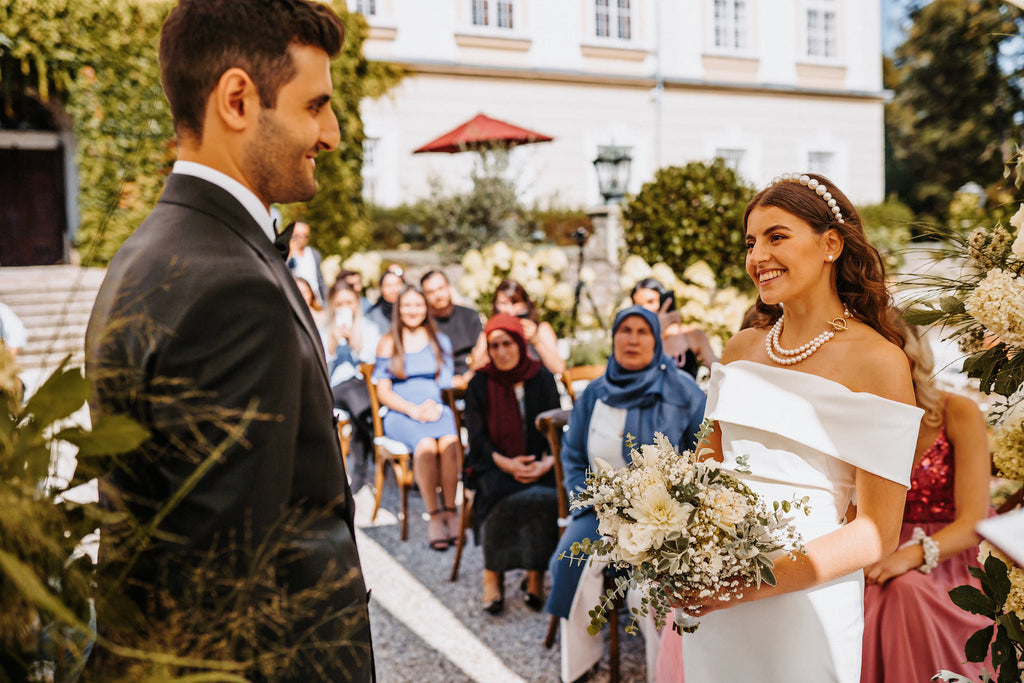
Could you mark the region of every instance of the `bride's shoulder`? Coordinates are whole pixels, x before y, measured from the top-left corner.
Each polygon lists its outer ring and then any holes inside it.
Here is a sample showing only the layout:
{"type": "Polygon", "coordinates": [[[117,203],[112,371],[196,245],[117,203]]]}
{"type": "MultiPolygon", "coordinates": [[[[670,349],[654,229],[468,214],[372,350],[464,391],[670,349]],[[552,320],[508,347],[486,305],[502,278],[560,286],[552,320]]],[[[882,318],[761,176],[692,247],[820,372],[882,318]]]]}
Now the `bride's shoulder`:
{"type": "Polygon", "coordinates": [[[856,343],[847,345],[845,349],[846,360],[843,364],[847,375],[843,383],[854,391],[870,393],[878,396],[912,405],[916,404],[910,367],[908,359],[902,348],[895,344],[867,325],[859,325],[862,329],[860,334],[856,335],[856,343]]]}
{"type": "Polygon", "coordinates": [[[732,361],[750,359],[755,355],[757,351],[763,348],[767,330],[752,327],[741,330],[730,339],[723,352],[721,362],[726,364],[732,361]]]}

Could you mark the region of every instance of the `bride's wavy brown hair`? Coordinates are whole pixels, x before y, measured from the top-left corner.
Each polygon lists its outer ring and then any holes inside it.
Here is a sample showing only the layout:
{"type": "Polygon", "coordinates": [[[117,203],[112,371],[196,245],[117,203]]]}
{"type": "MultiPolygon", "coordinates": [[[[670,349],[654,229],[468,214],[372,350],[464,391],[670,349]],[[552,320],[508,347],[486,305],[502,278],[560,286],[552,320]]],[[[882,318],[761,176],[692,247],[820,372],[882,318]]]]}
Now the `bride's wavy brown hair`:
{"type": "MultiPolygon", "coordinates": [[[[891,342],[902,347],[904,339],[887,314],[892,304],[885,282],[885,270],[882,258],[878,250],[867,241],[859,214],[846,196],[827,178],[818,174],[806,173],[809,177],[826,186],[841,210],[844,223],[839,223],[825,200],[813,190],[798,182],[790,181],[775,182],[756,195],[746,207],[743,221],[744,233],[746,233],[748,217],[753,209],[762,206],[775,206],[807,222],[819,235],[834,228],[843,238],[843,251],[834,264],[835,281],[840,298],[854,316],[870,326],[891,342]]],[[[768,327],[782,315],[782,306],[765,304],[758,296],[755,309],[765,317],[757,326],[768,327]]]]}

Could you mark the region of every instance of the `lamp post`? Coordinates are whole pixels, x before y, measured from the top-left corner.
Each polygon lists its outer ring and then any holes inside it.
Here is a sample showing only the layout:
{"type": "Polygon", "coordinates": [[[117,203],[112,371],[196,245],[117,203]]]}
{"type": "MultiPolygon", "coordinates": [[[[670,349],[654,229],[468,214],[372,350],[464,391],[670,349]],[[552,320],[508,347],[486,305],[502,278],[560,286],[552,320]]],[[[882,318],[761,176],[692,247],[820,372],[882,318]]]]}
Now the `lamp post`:
{"type": "Polygon", "coordinates": [[[599,190],[607,205],[621,200],[625,195],[629,180],[632,160],[629,147],[612,145],[598,146],[598,157],[593,161],[598,177],[599,190]]]}
{"type": "Polygon", "coordinates": [[[632,158],[630,154],[631,147],[612,145],[598,146],[597,158],[593,160],[598,179],[599,191],[605,201],[599,215],[595,212],[594,219],[602,214],[605,231],[604,245],[607,261],[615,266],[618,262],[618,254],[621,241],[620,210],[619,203],[625,195],[629,184],[632,158]]]}

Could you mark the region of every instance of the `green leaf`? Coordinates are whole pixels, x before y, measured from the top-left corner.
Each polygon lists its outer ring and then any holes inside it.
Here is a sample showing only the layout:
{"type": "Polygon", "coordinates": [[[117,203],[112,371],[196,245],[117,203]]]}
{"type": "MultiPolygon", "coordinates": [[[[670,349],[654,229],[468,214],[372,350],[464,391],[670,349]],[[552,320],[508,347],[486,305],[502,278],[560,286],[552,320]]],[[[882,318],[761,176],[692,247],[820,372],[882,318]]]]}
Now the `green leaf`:
{"type": "Polygon", "coordinates": [[[89,630],[64,603],[50,592],[39,577],[35,573],[32,568],[13,555],[0,549],[0,568],[9,578],[24,599],[52,615],[59,622],[85,631],[89,630]]]}
{"type": "Polygon", "coordinates": [[[989,646],[995,629],[995,625],[991,625],[980,629],[970,636],[965,645],[965,653],[967,661],[972,662],[981,662],[985,660],[988,653],[989,646]]]}
{"type": "Polygon", "coordinates": [[[949,591],[950,597],[957,606],[966,611],[995,619],[997,606],[994,600],[983,593],[975,587],[968,585],[963,585],[956,587],[949,591]]]}
{"type": "Polygon", "coordinates": [[[970,575],[979,580],[983,590],[986,595],[994,600],[998,603],[1002,603],[995,594],[992,583],[988,576],[981,568],[973,566],[968,566],[968,571],[970,575]]]}
{"type": "Polygon", "coordinates": [[[998,616],[997,623],[1005,629],[1008,638],[1024,647],[1024,631],[1022,628],[1020,620],[1015,613],[1009,613],[998,616]]]}
{"type": "Polygon", "coordinates": [[[940,320],[946,315],[942,310],[919,308],[912,308],[907,310],[902,314],[902,318],[909,324],[913,325],[926,326],[930,325],[940,320]]]}
{"type": "Polygon", "coordinates": [[[70,357],[66,357],[60,365],[28,401],[23,413],[32,415],[35,425],[46,426],[59,420],[64,419],[83,406],[90,393],[90,383],[83,377],[80,368],[64,369],[70,357]]]}
{"type": "Polygon", "coordinates": [[[997,604],[1002,604],[1006,599],[1011,589],[1011,584],[1008,575],[1008,569],[1005,563],[993,555],[990,554],[986,559],[984,567],[987,575],[992,583],[994,592],[994,598],[997,604]]]}
{"type": "Polygon", "coordinates": [[[56,437],[76,445],[79,449],[78,457],[119,455],[134,450],[149,437],[149,432],[128,416],[120,414],[98,417],[91,430],[74,427],[61,431],[56,437]]]}
{"type": "Polygon", "coordinates": [[[940,300],[939,304],[942,311],[948,314],[956,314],[966,312],[964,304],[960,299],[952,296],[942,296],[940,300]]]}
{"type": "Polygon", "coordinates": [[[994,666],[1001,668],[1005,664],[1016,658],[1015,650],[1004,629],[997,626],[995,637],[992,644],[992,662],[994,666]]]}

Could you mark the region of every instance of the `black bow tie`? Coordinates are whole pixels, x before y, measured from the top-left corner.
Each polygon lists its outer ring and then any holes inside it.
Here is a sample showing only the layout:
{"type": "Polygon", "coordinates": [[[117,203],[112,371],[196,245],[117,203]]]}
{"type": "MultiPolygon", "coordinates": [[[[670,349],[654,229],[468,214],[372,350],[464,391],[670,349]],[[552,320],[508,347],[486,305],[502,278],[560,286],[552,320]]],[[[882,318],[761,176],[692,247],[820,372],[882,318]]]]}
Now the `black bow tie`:
{"type": "Polygon", "coordinates": [[[296,222],[292,220],[277,236],[274,242],[275,246],[281,254],[283,259],[287,259],[290,249],[290,240],[291,240],[296,222]]]}

